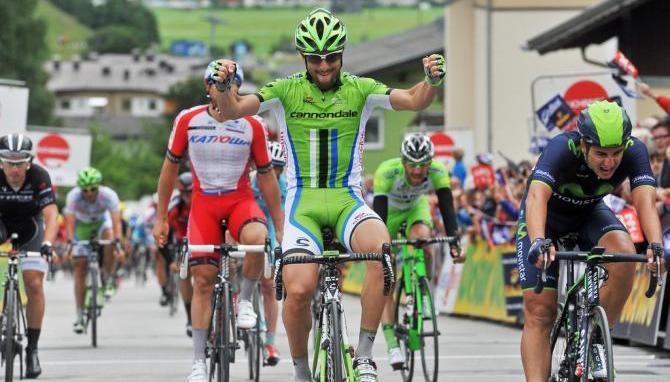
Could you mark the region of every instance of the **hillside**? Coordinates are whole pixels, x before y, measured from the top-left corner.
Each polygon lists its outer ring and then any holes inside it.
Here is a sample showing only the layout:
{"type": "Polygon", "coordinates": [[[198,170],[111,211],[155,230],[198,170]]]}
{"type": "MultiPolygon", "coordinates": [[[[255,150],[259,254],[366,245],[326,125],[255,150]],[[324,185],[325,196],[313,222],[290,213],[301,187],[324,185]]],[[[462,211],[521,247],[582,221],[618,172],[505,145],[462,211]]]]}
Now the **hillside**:
{"type": "Polygon", "coordinates": [[[79,54],[85,49],[86,39],[91,35],[91,30],[77,21],[71,16],[62,11],[47,0],[39,0],[36,12],[37,17],[44,19],[47,24],[47,44],[52,55],[57,54],[64,58],[70,57],[73,54],[79,54]]]}

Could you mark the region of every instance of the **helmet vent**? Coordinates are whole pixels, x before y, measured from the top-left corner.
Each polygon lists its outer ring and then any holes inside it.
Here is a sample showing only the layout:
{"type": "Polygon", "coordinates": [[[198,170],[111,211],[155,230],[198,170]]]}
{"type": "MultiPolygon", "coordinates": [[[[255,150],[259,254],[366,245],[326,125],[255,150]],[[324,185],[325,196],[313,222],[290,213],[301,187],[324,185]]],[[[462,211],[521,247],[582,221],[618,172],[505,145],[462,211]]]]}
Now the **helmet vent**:
{"type": "Polygon", "coordinates": [[[316,24],[317,35],[320,37],[324,36],[323,35],[324,29],[324,25],[322,21],[320,20],[318,20],[316,24]]]}

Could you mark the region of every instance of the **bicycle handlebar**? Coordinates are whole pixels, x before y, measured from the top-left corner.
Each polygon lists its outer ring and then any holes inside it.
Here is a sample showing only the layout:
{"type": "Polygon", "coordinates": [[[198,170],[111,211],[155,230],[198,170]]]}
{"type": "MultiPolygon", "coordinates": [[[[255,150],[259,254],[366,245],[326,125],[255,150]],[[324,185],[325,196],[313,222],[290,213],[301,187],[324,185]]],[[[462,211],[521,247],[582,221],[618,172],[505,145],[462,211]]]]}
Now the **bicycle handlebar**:
{"type": "Polygon", "coordinates": [[[181,279],[186,279],[188,275],[188,259],[187,252],[218,253],[229,257],[238,258],[244,258],[247,252],[260,252],[265,254],[264,259],[264,278],[270,278],[272,274],[272,270],[269,257],[271,252],[270,241],[267,237],[264,245],[225,244],[217,245],[210,245],[188,244],[188,239],[184,238],[178,246],[177,251],[178,259],[180,259],[180,270],[179,274],[181,279]]]}
{"type": "Polygon", "coordinates": [[[423,238],[415,239],[400,239],[392,240],[391,243],[393,245],[405,245],[420,246],[437,243],[447,243],[452,244],[460,239],[455,236],[445,236],[443,237],[436,237],[427,239],[423,238]]]}
{"type": "MultiPolygon", "coordinates": [[[[647,263],[648,257],[643,254],[604,253],[605,248],[599,247],[595,247],[588,251],[556,251],[555,260],[582,262],[590,264],[599,264],[629,262],[636,262],[647,263]]],[[[657,286],[661,284],[662,280],[658,275],[661,269],[660,260],[662,254],[662,247],[660,253],[655,251],[656,272],[652,272],[647,290],[645,294],[647,298],[652,297],[655,293],[657,286]]],[[[544,263],[533,291],[537,294],[542,292],[546,278],[546,272],[549,247],[543,245],[544,263]]]]}
{"type": "Polygon", "coordinates": [[[19,251],[14,253],[10,252],[0,252],[0,257],[6,257],[10,258],[15,257],[21,258],[42,257],[42,256],[41,252],[37,251],[19,251]]]}
{"type": "Polygon", "coordinates": [[[356,261],[380,261],[383,265],[383,272],[384,282],[383,293],[386,297],[389,294],[394,282],[394,273],[390,257],[390,244],[384,243],[382,249],[382,253],[350,253],[340,254],[336,256],[310,255],[295,255],[284,258],[281,255],[280,249],[275,249],[275,255],[279,260],[279,264],[275,276],[276,299],[280,301],[283,297],[283,289],[282,270],[284,265],[297,264],[337,264],[356,261]]]}

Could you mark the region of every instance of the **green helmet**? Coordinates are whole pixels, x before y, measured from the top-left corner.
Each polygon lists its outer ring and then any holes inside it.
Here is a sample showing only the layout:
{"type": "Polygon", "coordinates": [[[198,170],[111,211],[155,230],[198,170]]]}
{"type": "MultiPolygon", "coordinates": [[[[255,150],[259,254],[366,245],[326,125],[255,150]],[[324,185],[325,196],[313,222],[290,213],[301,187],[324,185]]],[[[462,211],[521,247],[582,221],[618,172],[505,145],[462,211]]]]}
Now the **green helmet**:
{"type": "Polygon", "coordinates": [[[79,171],[77,178],[77,185],[80,187],[88,187],[97,186],[101,184],[102,180],[102,175],[99,170],[91,167],[87,167],[79,171]]]}
{"type": "Polygon", "coordinates": [[[624,109],[616,103],[607,101],[599,101],[590,104],[587,109],[582,111],[577,121],[577,128],[582,137],[588,145],[603,147],[616,147],[626,145],[631,137],[632,125],[628,116],[624,109]]]}
{"type": "Polygon", "coordinates": [[[344,23],[337,18],[329,11],[322,8],[317,8],[298,24],[295,34],[295,41],[296,49],[302,53],[329,53],[338,52],[343,50],[346,42],[346,31],[344,23]]]}

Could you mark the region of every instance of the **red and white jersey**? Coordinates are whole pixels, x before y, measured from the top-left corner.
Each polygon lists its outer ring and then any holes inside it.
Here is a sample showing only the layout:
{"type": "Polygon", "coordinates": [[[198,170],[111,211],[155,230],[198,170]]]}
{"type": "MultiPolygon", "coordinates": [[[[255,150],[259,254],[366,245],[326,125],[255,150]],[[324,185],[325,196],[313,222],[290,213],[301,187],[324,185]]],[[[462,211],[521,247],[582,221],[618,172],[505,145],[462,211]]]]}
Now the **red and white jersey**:
{"type": "Polygon", "coordinates": [[[182,111],[175,119],[167,150],[167,158],[177,164],[187,151],[191,165],[194,189],[205,194],[221,194],[234,191],[247,191],[251,192],[249,174],[252,160],[259,169],[271,167],[271,162],[267,149],[266,137],[262,126],[256,118],[249,117],[221,122],[216,121],[208,112],[208,105],[203,105],[182,111]]]}

